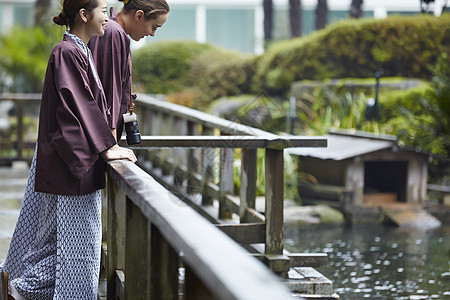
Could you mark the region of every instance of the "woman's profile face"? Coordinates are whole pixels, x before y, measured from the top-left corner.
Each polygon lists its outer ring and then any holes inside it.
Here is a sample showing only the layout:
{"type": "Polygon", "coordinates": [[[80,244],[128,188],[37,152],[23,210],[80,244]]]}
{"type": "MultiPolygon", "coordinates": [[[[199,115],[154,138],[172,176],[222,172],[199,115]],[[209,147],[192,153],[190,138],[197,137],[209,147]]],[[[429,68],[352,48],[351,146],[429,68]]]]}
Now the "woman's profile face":
{"type": "Polygon", "coordinates": [[[169,14],[167,12],[166,14],[162,14],[157,17],[158,18],[152,19],[147,19],[143,18],[139,19],[138,20],[135,24],[130,30],[129,34],[132,39],[136,41],[138,41],[146,36],[154,36],[157,29],[158,28],[163,26],[167,19],[169,14]]]}
{"type": "Polygon", "coordinates": [[[106,0],[98,0],[98,6],[91,12],[90,17],[87,24],[89,25],[89,31],[92,36],[97,35],[103,35],[105,30],[106,24],[109,19],[107,13],[107,5],[106,0]]]}

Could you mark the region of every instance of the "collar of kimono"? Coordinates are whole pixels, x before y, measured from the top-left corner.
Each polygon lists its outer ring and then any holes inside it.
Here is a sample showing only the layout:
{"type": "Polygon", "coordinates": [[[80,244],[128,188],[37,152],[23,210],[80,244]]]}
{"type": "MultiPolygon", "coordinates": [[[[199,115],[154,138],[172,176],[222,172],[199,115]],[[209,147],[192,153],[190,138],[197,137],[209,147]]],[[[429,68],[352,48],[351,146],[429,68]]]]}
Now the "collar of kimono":
{"type": "Polygon", "coordinates": [[[64,34],[72,38],[75,42],[81,49],[86,55],[87,56],[89,57],[89,52],[87,47],[84,43],[82,39],[66,30],[64,34]]]}

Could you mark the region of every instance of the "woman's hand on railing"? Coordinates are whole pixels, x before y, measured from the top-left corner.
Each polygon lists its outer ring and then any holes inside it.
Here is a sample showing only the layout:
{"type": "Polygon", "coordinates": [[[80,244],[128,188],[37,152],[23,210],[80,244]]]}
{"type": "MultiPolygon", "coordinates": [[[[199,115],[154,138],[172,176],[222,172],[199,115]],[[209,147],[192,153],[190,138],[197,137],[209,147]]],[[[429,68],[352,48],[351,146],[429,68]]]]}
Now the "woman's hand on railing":
{"type": "Polygon", "coordinates": [[[127,159],[134,163],[138,160],[137,159],[134,153],[131,149],[126,149],[128,148],[121,147],[116,144],[117,145],[115,145],[109,149],[100,153],[101,156],[107,161],[121,159],[127,159]]]}

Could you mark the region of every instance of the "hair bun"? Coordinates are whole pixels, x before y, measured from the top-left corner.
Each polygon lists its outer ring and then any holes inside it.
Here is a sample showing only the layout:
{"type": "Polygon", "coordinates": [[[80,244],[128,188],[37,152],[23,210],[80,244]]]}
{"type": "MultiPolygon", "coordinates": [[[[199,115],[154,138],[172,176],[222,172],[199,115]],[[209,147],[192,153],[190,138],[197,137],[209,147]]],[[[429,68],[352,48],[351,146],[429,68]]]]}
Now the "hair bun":
{"type": "Polygon", "coordinates": [[[56,15],[53,19],[53,22],[58,25],[62,26],[64,25],[68,25],[68,20],[65,12],[63,11],[61,11],[57,17],[56,15]]]}

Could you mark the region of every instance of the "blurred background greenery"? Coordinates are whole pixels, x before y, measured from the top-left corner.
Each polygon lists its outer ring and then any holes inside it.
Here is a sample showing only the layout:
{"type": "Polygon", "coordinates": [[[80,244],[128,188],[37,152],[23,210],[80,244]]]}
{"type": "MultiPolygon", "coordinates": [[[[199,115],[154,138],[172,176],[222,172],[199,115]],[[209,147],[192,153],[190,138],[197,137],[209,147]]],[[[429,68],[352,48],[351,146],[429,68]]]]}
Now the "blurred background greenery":
{"type": "MultiPolygon", "coordinates": [[[[350,129],[396,135],[401,146],[430,155],[430,182],[439,181],[449,173],[450,132],[450,14],[444,13],[438,17],[425,14],[410,16],[390,16],[384,19],[363,18],[339,21],[305,36],[273,43],[261,54],[248,54],[226,49],[210,44],[179,40],[150,43],[133,52],[133,84],[136,93],[164,94],[169,101],[212,113],[275,133],[289,132],[300,135],[311,134],[323,134],[332,129],[350,129]],[[378,119],[369,119],[364,115],[368,101],[379,100],[380,112],[378,119]],[[295,97],[296,105],[295,126],[288,128],[290,97],[295,97]],[[375,72],[383,69],[378,96],[376,95],[375,72]],[[224,102],[234,104],[225,111],[218,109],[224,102]]],[[[29,27],[16,26],[0,37],[0,92],[5,92],[7,84],[9,92],[40,92],[49,54],[52,48],[61,38],[63,31],[55,26],[29,27]]]]}

